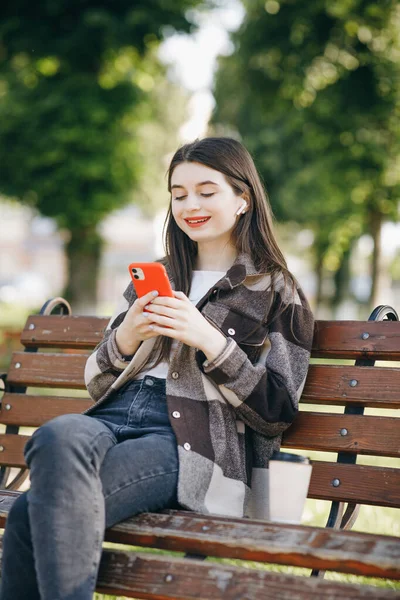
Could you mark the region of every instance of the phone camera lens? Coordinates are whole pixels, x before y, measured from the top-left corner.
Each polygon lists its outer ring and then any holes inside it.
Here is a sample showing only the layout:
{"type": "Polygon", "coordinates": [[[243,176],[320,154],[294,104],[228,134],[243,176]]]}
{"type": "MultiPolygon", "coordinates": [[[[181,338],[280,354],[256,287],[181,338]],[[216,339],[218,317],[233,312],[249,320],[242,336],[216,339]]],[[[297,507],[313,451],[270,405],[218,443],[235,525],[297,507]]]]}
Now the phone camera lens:
{"type": "Polygon", "coordinates": [[[133,268],[132,271],[133,273],[137,273],[137,269],[133,268]]]}
{"type": "Polygon", "coordinates": [[[139,279],[139,275],[134,275],[134,279],[139,279]]]}

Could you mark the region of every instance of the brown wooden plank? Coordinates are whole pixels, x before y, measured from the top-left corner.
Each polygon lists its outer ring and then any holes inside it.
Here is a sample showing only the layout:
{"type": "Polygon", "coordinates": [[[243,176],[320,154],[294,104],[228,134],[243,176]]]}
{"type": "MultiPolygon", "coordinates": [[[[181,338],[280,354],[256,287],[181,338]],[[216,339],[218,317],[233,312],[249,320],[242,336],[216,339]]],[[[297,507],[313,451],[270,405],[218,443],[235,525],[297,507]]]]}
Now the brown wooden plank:
{"type": "Polygon", "coordinates": [[[348,404],[382,408],[400,408],[400,369],[391,367],[363,367],[332,365],[310,365],[301,401],[309,403],[338,405],[346,403],[348,404]]]}
{"type": "Polygon", "coordinates": [[[368,599],[378,600],[399,598],[396,592],[382,588],[327,581],[315,578],[301,577],[257,569],[253,569],[194,560],[119,551],[104,550],[102,557],[96,589],[100,592],[110,594],[122,594],[128,597],[155,600],[342,600],[368,599]]]}
{"type": "MultiPolygon", "coordinates": [[[[396,360],[400,359],[400,322],[334,321],[316,321],[313,348],[313,357],[324,357],[359,358],[363,357],[396,360]],[[370,336],[366,339],[362,339],[365,334],[370,336]]],[[[21,336],[22,343],[27,347],[46,346],[76,348],[93,348],[102,338],[105,328],[109,321],[109,317],[73,316],[54,316],[31,315],[28,319],[21,336]]]]}
{"type": "Polygon", "coordinates": [[[109,322],[109,317],[75,316],[54,316],[32,315],[28,318],[21,335],[21,343],[26,347],[47,347],[79,349],[92,349],[100,342],[104,334],[104,330],[109,322]]]}
{"type": "Polygon", "coordinates": [[[264,521],[225,517],[207,516],[184,511],[167,511],[167,514],[143,514],[118,524],[106,532],[106,541],[159,548],[164,550],[181,551],[193,554],[291,565],[299,567],[324,569],[350,573],[396,579],[400,579],[400,540],[395,537],[298,525],[287,525],[264,521]]]}
{"type": "Polygon", "coordinates": [[[12,357],[7,380],[9,384],[59,388],[85,389],[84,379],[83,377],[85,365],[89,354],[66,354],[14,352],[12,357]]]}
{"type": "MultiPolygon", "coordinates": [[[[332,321],[316,321],[313,348],[313,357],[370,358],[396,360],[400,359],[400,322],[332,321]],[[368,339],[362,338],[368,333],[368,339]]],[[[108,323],[110,317],[70,316],[53,316],[31,315],[28,319],[21,336],[22,343],[27,347],[46,346],[77,348],[93,348],[102,338],[104,330],[108,323]]]]}
{"type": "Polygon", "coordinates": [[[29,436],[14,434],[0,434],[0,466],[5,465],[15,467],[27,467],[23,456],[23,450],[27,441],[31,438],[29,436]]]}
{"type": "MultiPolygon", "coordinates": [[[[313,461],[313,468],[308,497],[325,500],[336,500],[346,502],[356,502],[363,504],[400,508],[400,469],[359,465],[350,465],[331,462],[313,461]],[[338,487],[334,487],[332,482],[337,479],[340,483],[338,487]]],[[[7,434],[0,434],[0,445],[3,449],[0,453],[0,465],[6,465],[20,467],[26,467],[23,455],[23,449],[30,436],[7,434]]]]}
{"type": "Polygon", "coordinates": [[[93,401],[87,398],[64,397],[58,396],[47,396],[5,393],[2,399],[0,410],[0,423],[11,425],[38,427],[47,421],[62,414],[73,413],[81,413],[92,405],[93,401]]]}
{"type": "MultiPolygon", "coordinates": [[[[297,525],[286,525],[263,521],[225,517],[208,516],[186,511],[166,511],[162,513],[144,513],[120,523],[106,531],[105,539],[116,543],[142,546],[202,555],[290,565],[308,568],[328,569],[360,575],[400,579],[400,540],[394,537],[297,525]]],[[[19,493],[10,491],[0,491],[0,526],[4,527],[9,510],[19,493]]]]}
{"type": "Polygon", "coordinates": [[[400,469],[384,467],[345,464],[317,461],[313,461],[313,467],[308,497],[325,500],[329,499],[347,502],[355,502],[364,504],[400,508],[400,469]],[[334,488],[333,481],[339,480],[339,485],[334,488]]]}
{"type": "Polygon", "coordinates": [[[348,451],[354,453],[379,456],[400,457],[400,419],[393,417],[317,413],[304,411],[299,413],[294,422],[284,434],[283,441],[283,446],[290,448],[327,451],[348,451]]]}
{"type": "MultiPolygon", "coordinates": [[[[265,521],[201,515],[187,511],[166,511],[162,514],[144,513],[120,523],[106,531],[105,539],[112,542],[202,555],[291,565],[300,567],[333,570],[361,575],[400,579],[400,540],[394,537],[297,525],[284,525],[265,521]]],[[[0,491],[0,526],[4,527],[9,510],[19,493],[10,491],[0,491]]]]}
{"type": "Polygon", "coordinates": [[[312,356],[316,357],[345,358],[373,358],[383,360],[400,360],[400,322],[385,321],[377,322],[343,321],[317,321],[315,325],[312,356]]]}

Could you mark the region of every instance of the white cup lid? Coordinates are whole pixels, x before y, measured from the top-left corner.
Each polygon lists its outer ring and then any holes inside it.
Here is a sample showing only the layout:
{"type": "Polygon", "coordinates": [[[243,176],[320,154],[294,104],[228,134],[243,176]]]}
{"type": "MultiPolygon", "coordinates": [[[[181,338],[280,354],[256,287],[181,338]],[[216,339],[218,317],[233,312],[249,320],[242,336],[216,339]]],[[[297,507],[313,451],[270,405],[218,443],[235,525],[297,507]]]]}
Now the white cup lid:
{"type": "Polygon", "coordinates": [[[295,463],[310,464],[310,460],[309,458],[304,456],[286,452],[274,452],[270,459],[270,460],[277,461],[293,462],[295,463]]]}

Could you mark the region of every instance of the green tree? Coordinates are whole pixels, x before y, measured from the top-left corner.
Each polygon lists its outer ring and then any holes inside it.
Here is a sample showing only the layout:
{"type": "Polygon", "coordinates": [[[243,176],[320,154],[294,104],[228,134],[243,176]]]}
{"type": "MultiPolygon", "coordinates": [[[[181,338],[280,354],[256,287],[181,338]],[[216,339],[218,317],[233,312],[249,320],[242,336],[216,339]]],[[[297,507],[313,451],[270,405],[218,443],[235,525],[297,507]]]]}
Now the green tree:
{"type": "Polygon", "coordinates": [[[294,220],[313,229],[315,236],[315,265],[318,270],[325,262],[335,272],[346,259],[353,240],[365,231],[374,236],[375,248],[372,269],[373,282],[371,298],[375,292],[380,230],[383,219],[397,219],[397,205],[400,195],[400,175],[398,167],[400,154],[400,35],[398,3],[393,0],[339,0],[335,2],[296,0],[249,1],[245,1],[246,16],[241,27],[232,37],[235,50],[231,56],[221,58],[215,88],[217,105],[213,120],[215,131],[237,131],[254,154],[269,189],[276,216],[282,220],[294,220]]]}
{"type": "MultiPolygon", "coordinates": [[[[161,107],[157,87],[166,90],[165,69],[157,59],[157,49],[164,34],[177,30],[189,32],[192,25],[187,15],[201,0],[148,1],[108,3],[74,0],[32,4],[26,0],[17,0],[13,3],[2,3],[0,14],[0,192],[35,207],[42,214],[54,218],[59,227],[69,232],[69,240],[66,245],[69,269],[68,297],[75,304],[93,306],[102,241],[98,232],[98,225],[108,213],[131,200],[134,190],[138,188],[145,169],[140,134],[146,120],[162,117],[164,126],[175,124],[177,111],[183,108],[182,98],[173,107],[164,101],[161,107]]],[[[158,138],[153,145],[160,147],[158,138]]],[[[171,128],[163,135],[171,135],[171,128]]]]}

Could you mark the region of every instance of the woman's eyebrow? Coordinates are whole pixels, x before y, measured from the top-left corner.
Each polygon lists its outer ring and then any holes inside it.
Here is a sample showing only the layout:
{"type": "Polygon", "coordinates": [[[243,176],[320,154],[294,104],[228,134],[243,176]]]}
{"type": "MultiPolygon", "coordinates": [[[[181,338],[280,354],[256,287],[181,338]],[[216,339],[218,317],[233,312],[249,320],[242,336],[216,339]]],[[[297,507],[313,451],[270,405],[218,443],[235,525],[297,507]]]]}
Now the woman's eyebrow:
{"type": "MultiPolygon", "coordinates": [[[[217,183],[210,180],[207,180],[196,184],[196,187],[202,186],[208,184],[219,186],[217,183]]],[[[176,184],[171,186],[171,189],[177,188],[181,188],[184,189],[185,187],[185,186],[178,184],[176,184]]]]}
{"type": "Polygon", "coordinates": [[[196,187],[209,184],[219,186],[219,184],[217,184],[217,183],[210,180],[206,180],[206,181],[201,182],[195,185],[198,186],[196,187]]]}

